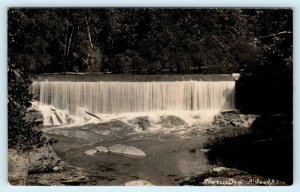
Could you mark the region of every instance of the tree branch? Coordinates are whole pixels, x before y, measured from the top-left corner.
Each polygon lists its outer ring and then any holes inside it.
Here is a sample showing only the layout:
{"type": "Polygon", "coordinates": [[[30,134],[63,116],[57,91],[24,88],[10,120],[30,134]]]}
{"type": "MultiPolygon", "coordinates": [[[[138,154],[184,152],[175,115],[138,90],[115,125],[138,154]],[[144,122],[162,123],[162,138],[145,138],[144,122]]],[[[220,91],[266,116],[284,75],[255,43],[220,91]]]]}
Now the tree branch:
{"type": "Polygon", "coordinates": [[[292,34],[292,32],[290,31],[284,31],[280,32],[268,35],[259,37],[257,38],[261,39],[269,37],[272,37],[283,34],[292,34]]]}
{"type": "Polygon", "coordinates": [[[87,27],[88,39],[89,37],[90,44],[92,48],[94,47],[92,42],[90,30],[88,21],[86,15],[86,11],[85,14],[85,20],[87,27]]]}
{"type": "Polygon", "coordinates": [[[73,33],[74,29],[74,26],[72,26],[71,34],[70,35],[68,45],[67,52],[66,56],[68,57],[69,56],[69,52],[72,40],[73,33]]]}

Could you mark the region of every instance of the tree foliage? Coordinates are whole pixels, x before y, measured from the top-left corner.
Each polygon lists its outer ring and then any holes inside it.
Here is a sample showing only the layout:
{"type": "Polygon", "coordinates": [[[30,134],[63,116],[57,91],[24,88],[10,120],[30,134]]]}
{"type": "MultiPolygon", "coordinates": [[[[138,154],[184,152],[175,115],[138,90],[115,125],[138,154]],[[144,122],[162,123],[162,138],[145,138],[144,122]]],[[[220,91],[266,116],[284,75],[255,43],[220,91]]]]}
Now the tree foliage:
{"type": "Polygon", "coordinates": [[[287,61],[291,62],[291,53],[283,50],[292,42],[283,42],[282,36],[273,36],[279,40],[265,42],[261,37],[292,30],[292,10],[260,9],[146,9],[111,9],[9,9],[9,16],[10,34],[14,35],[15,40],[14,49],[28,60],[31,71],[36,73],[73,71],[88,72],[110,71],[114,73],[155,74],[175,73],[179,74],[202,73],[226,73],[250,71],[258,65],[257,61],[271,63],[268,50],[275,48],[277,52],[273,55],[280,55],[287,61]]]}
{"type": "Polygon", "coordinates": [[[49,55],[46,52],[47,42],[40,39],[38,43],[34,42],[34,37],[23,32],[34,25],[36,22],[29,18],[21,11],[17,11],[13,11],[14,17],[9,20],[8,43],[9,48],[8,51],[8,144],[9,148],[15,148],[19,150],[27,151],[37,147],[40,147],[45,144],[50,144],[54,141],[48,140],[42,136],[42,132],[37,129],[40,123],[29,120],[26,115],[31,104],[33,97],[30,90],[30,86],[32,82],[33,77],[30,73],[30,68],[35,67],[38,65],[47,65],[47,59],[49,55]],[[33,41],[34,46],[25,45],[23,48],[22,42],[33,41]],[[45,60],[41,58],[35,57],[35,55],[44,56],[45,60]]]}

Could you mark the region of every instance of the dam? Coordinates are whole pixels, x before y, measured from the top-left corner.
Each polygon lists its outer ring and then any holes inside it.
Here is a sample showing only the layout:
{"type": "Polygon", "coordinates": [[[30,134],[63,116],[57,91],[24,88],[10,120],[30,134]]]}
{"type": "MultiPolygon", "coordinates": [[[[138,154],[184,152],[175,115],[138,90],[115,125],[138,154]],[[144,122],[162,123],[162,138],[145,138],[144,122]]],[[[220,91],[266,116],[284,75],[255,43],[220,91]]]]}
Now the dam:
{"type": "Polygon", "coordinates": [[[232,75],[175,75],[171,76],[137,75],[48,75],[43,75],[38,77],[36,81],[33,82],[32,87],[33,93],[37,95],[40,103],[53,106],[58,109],[69,111],[70,114],[77,115],[82,108],[95,114],[113,114],[143,112],[176,111],[204,111],[208,110],[221,111],[235,109],[235,82],[232,75]]]}

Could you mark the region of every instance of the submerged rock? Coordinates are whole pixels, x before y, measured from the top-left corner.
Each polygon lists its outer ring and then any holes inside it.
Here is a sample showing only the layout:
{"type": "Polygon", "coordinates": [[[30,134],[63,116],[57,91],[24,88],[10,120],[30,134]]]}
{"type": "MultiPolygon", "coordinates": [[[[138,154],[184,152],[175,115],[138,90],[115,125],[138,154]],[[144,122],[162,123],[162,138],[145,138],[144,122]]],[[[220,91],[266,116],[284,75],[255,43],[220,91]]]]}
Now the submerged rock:
{"type": "Polygon", "coordinates": [[[85,150],[84,154],[87,155],[91,156],[95,154],[96,152],[97,154],[97,150],[95,149],[90,149],[86,151],[85,150]]]}
{"type": "Polygon", "coordinates": [[[168,116],[162,116],[160,117],[161,121],[159,123],[164,127],[169,128],[177,126],[181,126],[185,124],[185,121],[178,117],[170,115],[166,115],[168,116]]]}
{"type": "Polygon", "coordinates": [[[146,156],[146,154],[141,150],[137,148],[132,146],[128,146],[120,144],[116,144],[116,145],[109,146],[108,149],[109,151],[113,153],[129,155],[142,156],[146,156]]]}
{"type": "Polygon", "coordinates": [[[127,186],[153,186],[153,184],[145,180],[137,180],[133,181],[130,181],[125,183],[124,185],[127,186]]]}
{"type": "Polygon", "coordinates": [[[91,130],[98,134],[103,135],[101,136],[106,136],[110,134],[112,132],[109,130],[91,130]]]}
{"type": "Polygon", "coordinates": [[[109,151],[107,147],[101,146],[99,146],[94,149],[97,150],[97,152],[106,153],[110,152],[109,151]]]}

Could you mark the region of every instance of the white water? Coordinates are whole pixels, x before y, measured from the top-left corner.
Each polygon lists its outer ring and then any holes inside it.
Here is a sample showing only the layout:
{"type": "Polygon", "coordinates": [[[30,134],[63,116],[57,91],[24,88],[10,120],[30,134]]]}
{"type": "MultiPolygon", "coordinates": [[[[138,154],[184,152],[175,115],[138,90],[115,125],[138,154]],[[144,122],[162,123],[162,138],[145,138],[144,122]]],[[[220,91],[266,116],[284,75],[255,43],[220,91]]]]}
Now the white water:
{"type": "Polygon", "coordinates": [[[184,81],[162,82],[56,82],[33,82],[33,93],[38,94],[40,103],[53,106],[58,109],[68,111],[71,115],[82,116],[82,109],[95,114],[117,114],[141,112],[158,112],[169,111],[173,112],[192,111],[219,111],[235,109],[235,81],[184,81]]]}
{"type": "MultiPolygon", "coordinates": [[[[56,109],[52,106],[42,104],[38,102],[32,102],[32,107],[37,110],[42,112],[44,120],[44,125],[57,125],[52,128],[52,126],[45,128],[45,130],[49,130],[59,128],[64,128],[68,127],[81,126],[87,124],[95,124],[113,121],[118,120],[130,126],[137,131],[139,131],[138,123],[137,119],[140,117],[144,117],[149,120],[151,127],[149,130],[153,131],[157,130],[161,130],[164,126],[162,122],[163,119],[172,116],[176,117],[184,121],[184,124],[177,126],[170,126],[174,128],[198,127],[202,125],[209,125],[213,120],[215,115],[217,115],[220,111],[184,111],[180,112],[172,111],[148,112],[136,112],[132,113],[112,114],[95,114],[102,118],[99,119],[87,114],[82,110],[82,114],[77,116],[72,115],[71,116],[67,110],[62,110],[56,109]],[[62,123],[58,120],[57,115],[59,113],[60,119],[64,119],[64,123],[62,123]]],[[[167,131],[172,131],[173,129],[168,126],[167,131]]]]}

